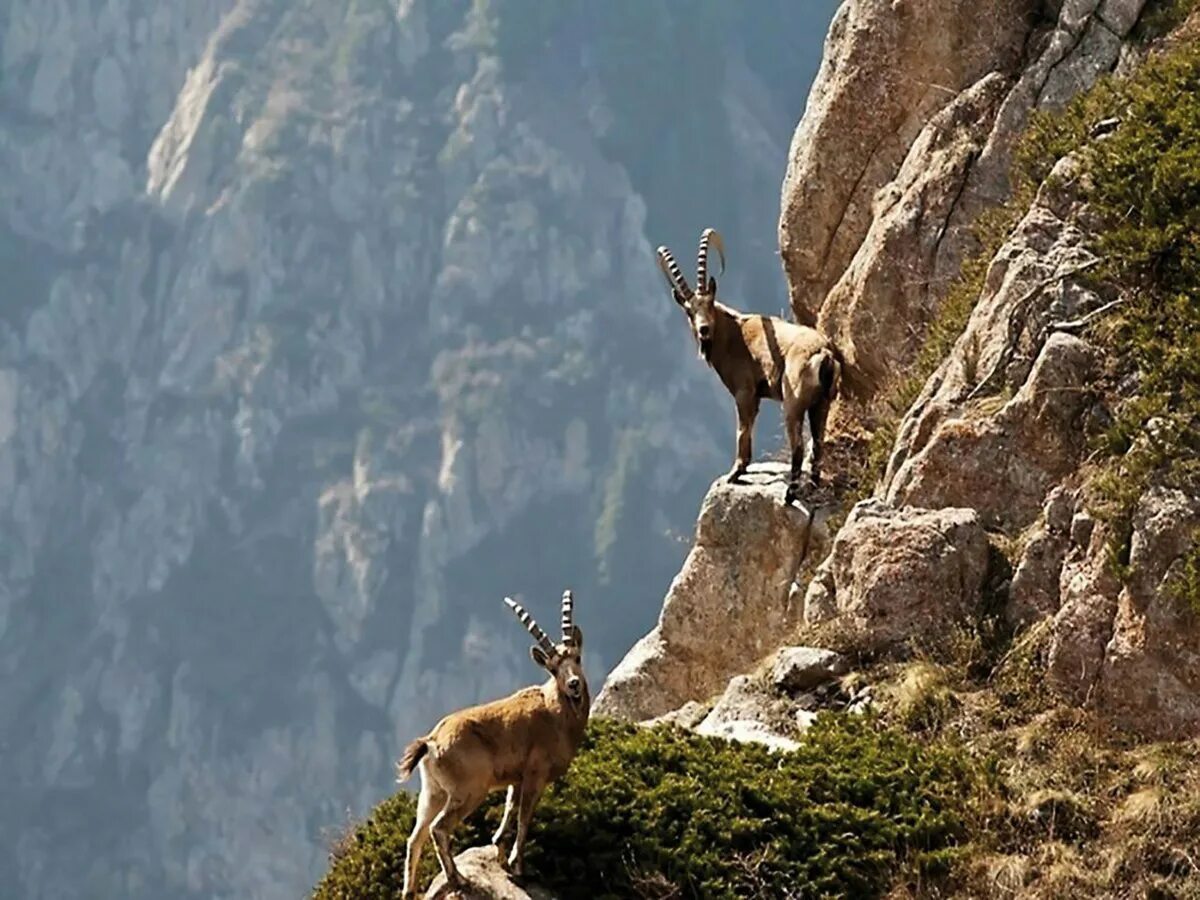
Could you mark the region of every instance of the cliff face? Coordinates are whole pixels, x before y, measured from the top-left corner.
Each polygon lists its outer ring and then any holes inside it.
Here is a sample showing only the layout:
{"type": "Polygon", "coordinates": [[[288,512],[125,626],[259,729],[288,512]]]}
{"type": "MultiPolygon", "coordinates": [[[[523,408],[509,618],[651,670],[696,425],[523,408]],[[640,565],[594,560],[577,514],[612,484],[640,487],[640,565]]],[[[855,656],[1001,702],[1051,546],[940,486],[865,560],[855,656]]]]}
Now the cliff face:
{"type": "MultiPolygon", "coordinates": [[[[967,634],[1016,635],[1015,655],[1034,653],[1054,703],[1088,708],[1103,722],[1152,738],[1193,737],[1200,722],[1195,680],[1198,635],[1188,603],[1179,593],[1194,559],[1200,491],[1193,468],[1174,476],[1162,455],[1147,467],[1137,460],[1139,442],[1159,440],[1179,419],[1150,419],[1124,456],[1104,458],[1097,449],[1143,400],[1133,351],[1088,327],[1142,291],[1115,277],[1121,268],[1103,255],[1106,220],[1089,200],[1094,194],[1085,154],[1123,125],[1118,119],[1084,120],[1073,143],[1041,163],[1040,181],[1017,192],[1015,149],[1036,111],[1057,111],[1109,72],[1135,73],[1148,51],[1133,30],[1150,12],[1140,2],[984,3],[849,2],[843,3],[830,31],[824,63],[795,137],[783,190],[780,238],[794,313],[833,334],[857,370],[866,397],[837,411],[834,434],[853,439],[874,430],[886,461],[831,542],[791,586],[764,589],[747,576],[792,543],[792,525],[765,528],[765,537],[735,523],[758,508],[758,488],[713,487],[702,511],[696,546],[667,598],[659,624],[616,669],[599,701],[600,709],[637,720],[657,715],[695,726],[733,671],[755,673],[786,643],[818,643],[877,661],[941,652],[967,634]],[[1125,519],[1097,516],[1114,479],[1124,483],[1125,519]],[[673,625],[678,608],[700,623],[737,610],[731,630],[673,625]],[[713,545],[735,547],[724,566],[705,566],[713,545]],[[714,534],[711,510],[720,507],[730,530],[714,534]],[[986,215],[1001,223],[998,237],[981,237],[986,215]],[[731,633],[747,656],[729,665],[731,633]]],[[[1184,422],[1195,428],[1195,411],[1162,406],[1184,422]]],[[[746,687],[736,678],[716,708],[746,687]]]]}
{"type": "Polygon", "coordinates": [[[1043,4],[1032,0],[920,3],[898,0],[890,3],[844,2],[832,27],[826,55],[805,116],[795,133],[783,187],[780,242],[794,312],[799,319],[817,320],[876,386],[913,359],[923,329],[975,242],[968,226],[985,208],[1007,199],[1012,148],[1033,110],[1057,108],[1119,63],[1125,37],[1137,22],[1145,0],[1084,0],[1043,4]]]}
{"type": "MultiPolygon", "coordinates": [[[[773,39],[715,15],[597,13],[575,3],[543,16],[514,3],[233,0],[182,4],[13,0],[0,5],[0,252],[6,281],[0,317],[0,758],[0,877],[22,897],[109,896],[279,897],[307,890],[324,858],[324,831],[388,790],[397,749],[448,710],[527,680],[520,632],[502,617],[502,594],[554,597],[569,583],[588,607],[589,667],[598,674],[652,617],[645,586],[666,584],[682,554],[671,535],[689,521],[696,476],[726,459],[725,411],[690,346],[649,254],[660,239],[684,246],[711,214],[761,234],[738,258],[768,260],[777,174],[811,54],[791,54],[774,72],[745,48],[773,39]],[[686,146],[702,136],[726,163],[706,195],[697,195],[686,146]],[[710,56],[705,80],[690,78],[678,32],[710,56]],[[611,64],[620,58],[647,59],[655,71],[611,64]],[[620,53],[640,42],[672,51],[620,53]],[[653,124],[681,121],[663,138],[653,124]]],[[[776,272],[734,263],[729,292],[778,296],[776,272]]],[[[818,34],[799,14],[779,5],[784,31],[818,34]]]]}

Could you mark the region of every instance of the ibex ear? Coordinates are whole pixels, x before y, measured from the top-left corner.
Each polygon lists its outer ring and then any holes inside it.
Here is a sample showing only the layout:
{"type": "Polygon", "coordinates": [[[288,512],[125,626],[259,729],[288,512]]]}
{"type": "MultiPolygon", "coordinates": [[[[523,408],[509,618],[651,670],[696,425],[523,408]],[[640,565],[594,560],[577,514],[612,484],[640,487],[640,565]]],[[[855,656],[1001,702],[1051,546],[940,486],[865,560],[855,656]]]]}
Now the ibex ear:
{"type": "Polygon", "coordinates": [[[538,645],[533,645],[530,649],[530,654],[532,659],[538,666],[548,670],[550,662],[549,655],[538,645]]]}
{"type": "Polygon", "coordinates": [[[690,308],[687,301],[676,288],[672,288],[672,296],[677,304],[686,311],[690,308]]]}
{"type": "Polygon", "coordinates": [[[717,288],[717,283],[716,279],[710,276],[708,283],[708,289],[707,293],[711,295],[715,295],[717,288]]]}
{"type": "Polygon", "coordinates": [[[571,631],[571,642],[578,651],[582,652],[583,642],[583,634],[581,629],[578,625],[573,625],[571,631]]]}

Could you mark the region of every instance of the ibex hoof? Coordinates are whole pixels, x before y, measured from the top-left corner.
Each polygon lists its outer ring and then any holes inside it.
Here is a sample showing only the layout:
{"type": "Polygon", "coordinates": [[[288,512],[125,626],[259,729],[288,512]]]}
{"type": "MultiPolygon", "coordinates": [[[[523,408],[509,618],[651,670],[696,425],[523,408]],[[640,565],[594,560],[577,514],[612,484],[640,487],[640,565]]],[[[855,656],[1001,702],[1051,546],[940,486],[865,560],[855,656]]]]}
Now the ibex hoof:
{"type": "Polygon", "coordinates": [[[727,484],[735,484],[739,482],[741,478],[746,472],[745,468],[739,467],[730,471],[726,477],[727,484]]]}

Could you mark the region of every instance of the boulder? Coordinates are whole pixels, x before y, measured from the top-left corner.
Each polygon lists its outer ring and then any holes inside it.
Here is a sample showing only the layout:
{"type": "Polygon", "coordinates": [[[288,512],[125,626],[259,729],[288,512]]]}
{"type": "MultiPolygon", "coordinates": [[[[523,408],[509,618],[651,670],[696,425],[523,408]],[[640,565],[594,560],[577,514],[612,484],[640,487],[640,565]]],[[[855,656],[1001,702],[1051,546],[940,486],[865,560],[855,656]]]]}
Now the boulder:
{"type": "Polygon", "coordinates": [[[710,705],[696,701],[689,701],[682,706],[668,713],[644,721],[639,724],[648,727],[655,727],[663,725],[673,726],[690,730],[699,725],[707,716],[711,709],[710,705]]]}
{"type": "Polygon", "coordinates": [[[798,647],[782,647],[777,654],[771,672],[771,680],[777,689],[790,693],[807,691],[846,673],[849,668],[848,661],[841,655],[826,648],[798,647]]]}
{"type": "Polygon", "coordinates": [[[712,710],[694,730],[697,734],[744,742],[760,743],[771,749],[787,752],[795,749],[799,746],[795,738],[807,723],[806,719],[797,719],[794,705],[772,690],[765,681],[750,675],[743,675],[733,678],[712,710]]]}
{"type": "Polygon", "coordinates": [[[893,507],[878,499],[859,502],[834,540],[833,549],[814,575],[804,599],[804,619],[810,625],[833,626],[830,630],[858,649],[877,651],[944,635],[948,627],[966,620],[978,608],[988,567],[988,541],[976,511],[962,508],[931,510],[893,507]]]}
{"type": "Polygon", "coordinates": [[[444,876],[439,873],[425,894],[426,900],[554,900],[554,895],[538,887],[526,887],[516,884],[502,863],[494,845],[469,849],[455,857],[455,861],[468,887],[459,891],[448,891],[444,876]]]}

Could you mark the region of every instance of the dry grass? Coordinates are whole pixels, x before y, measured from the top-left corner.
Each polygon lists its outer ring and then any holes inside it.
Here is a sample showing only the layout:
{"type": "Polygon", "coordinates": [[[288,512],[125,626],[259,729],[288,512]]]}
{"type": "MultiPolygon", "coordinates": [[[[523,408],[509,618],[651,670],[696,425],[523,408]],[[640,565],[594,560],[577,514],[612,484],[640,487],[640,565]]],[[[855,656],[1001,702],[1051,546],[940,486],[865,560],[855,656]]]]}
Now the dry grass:
{"type": "Polygon", "coordinates": [[[963,660],[945,656],[879,664],[860,676],[873,683],[886,721],[922,737],[958,740],[992,775],[992,797],[974,812],[973,840],[948,878],[932,884],[899,886],[890,897],[962,896],[997,898],[1133,897],[1200,898],[1200,740],[1146,744],[1106,726],[1089,711],[1062,706],[1046,690],[1045,656],[1050,624],[1047,620],[1020,635],[992,672],[980,677],[963,660]]]}

